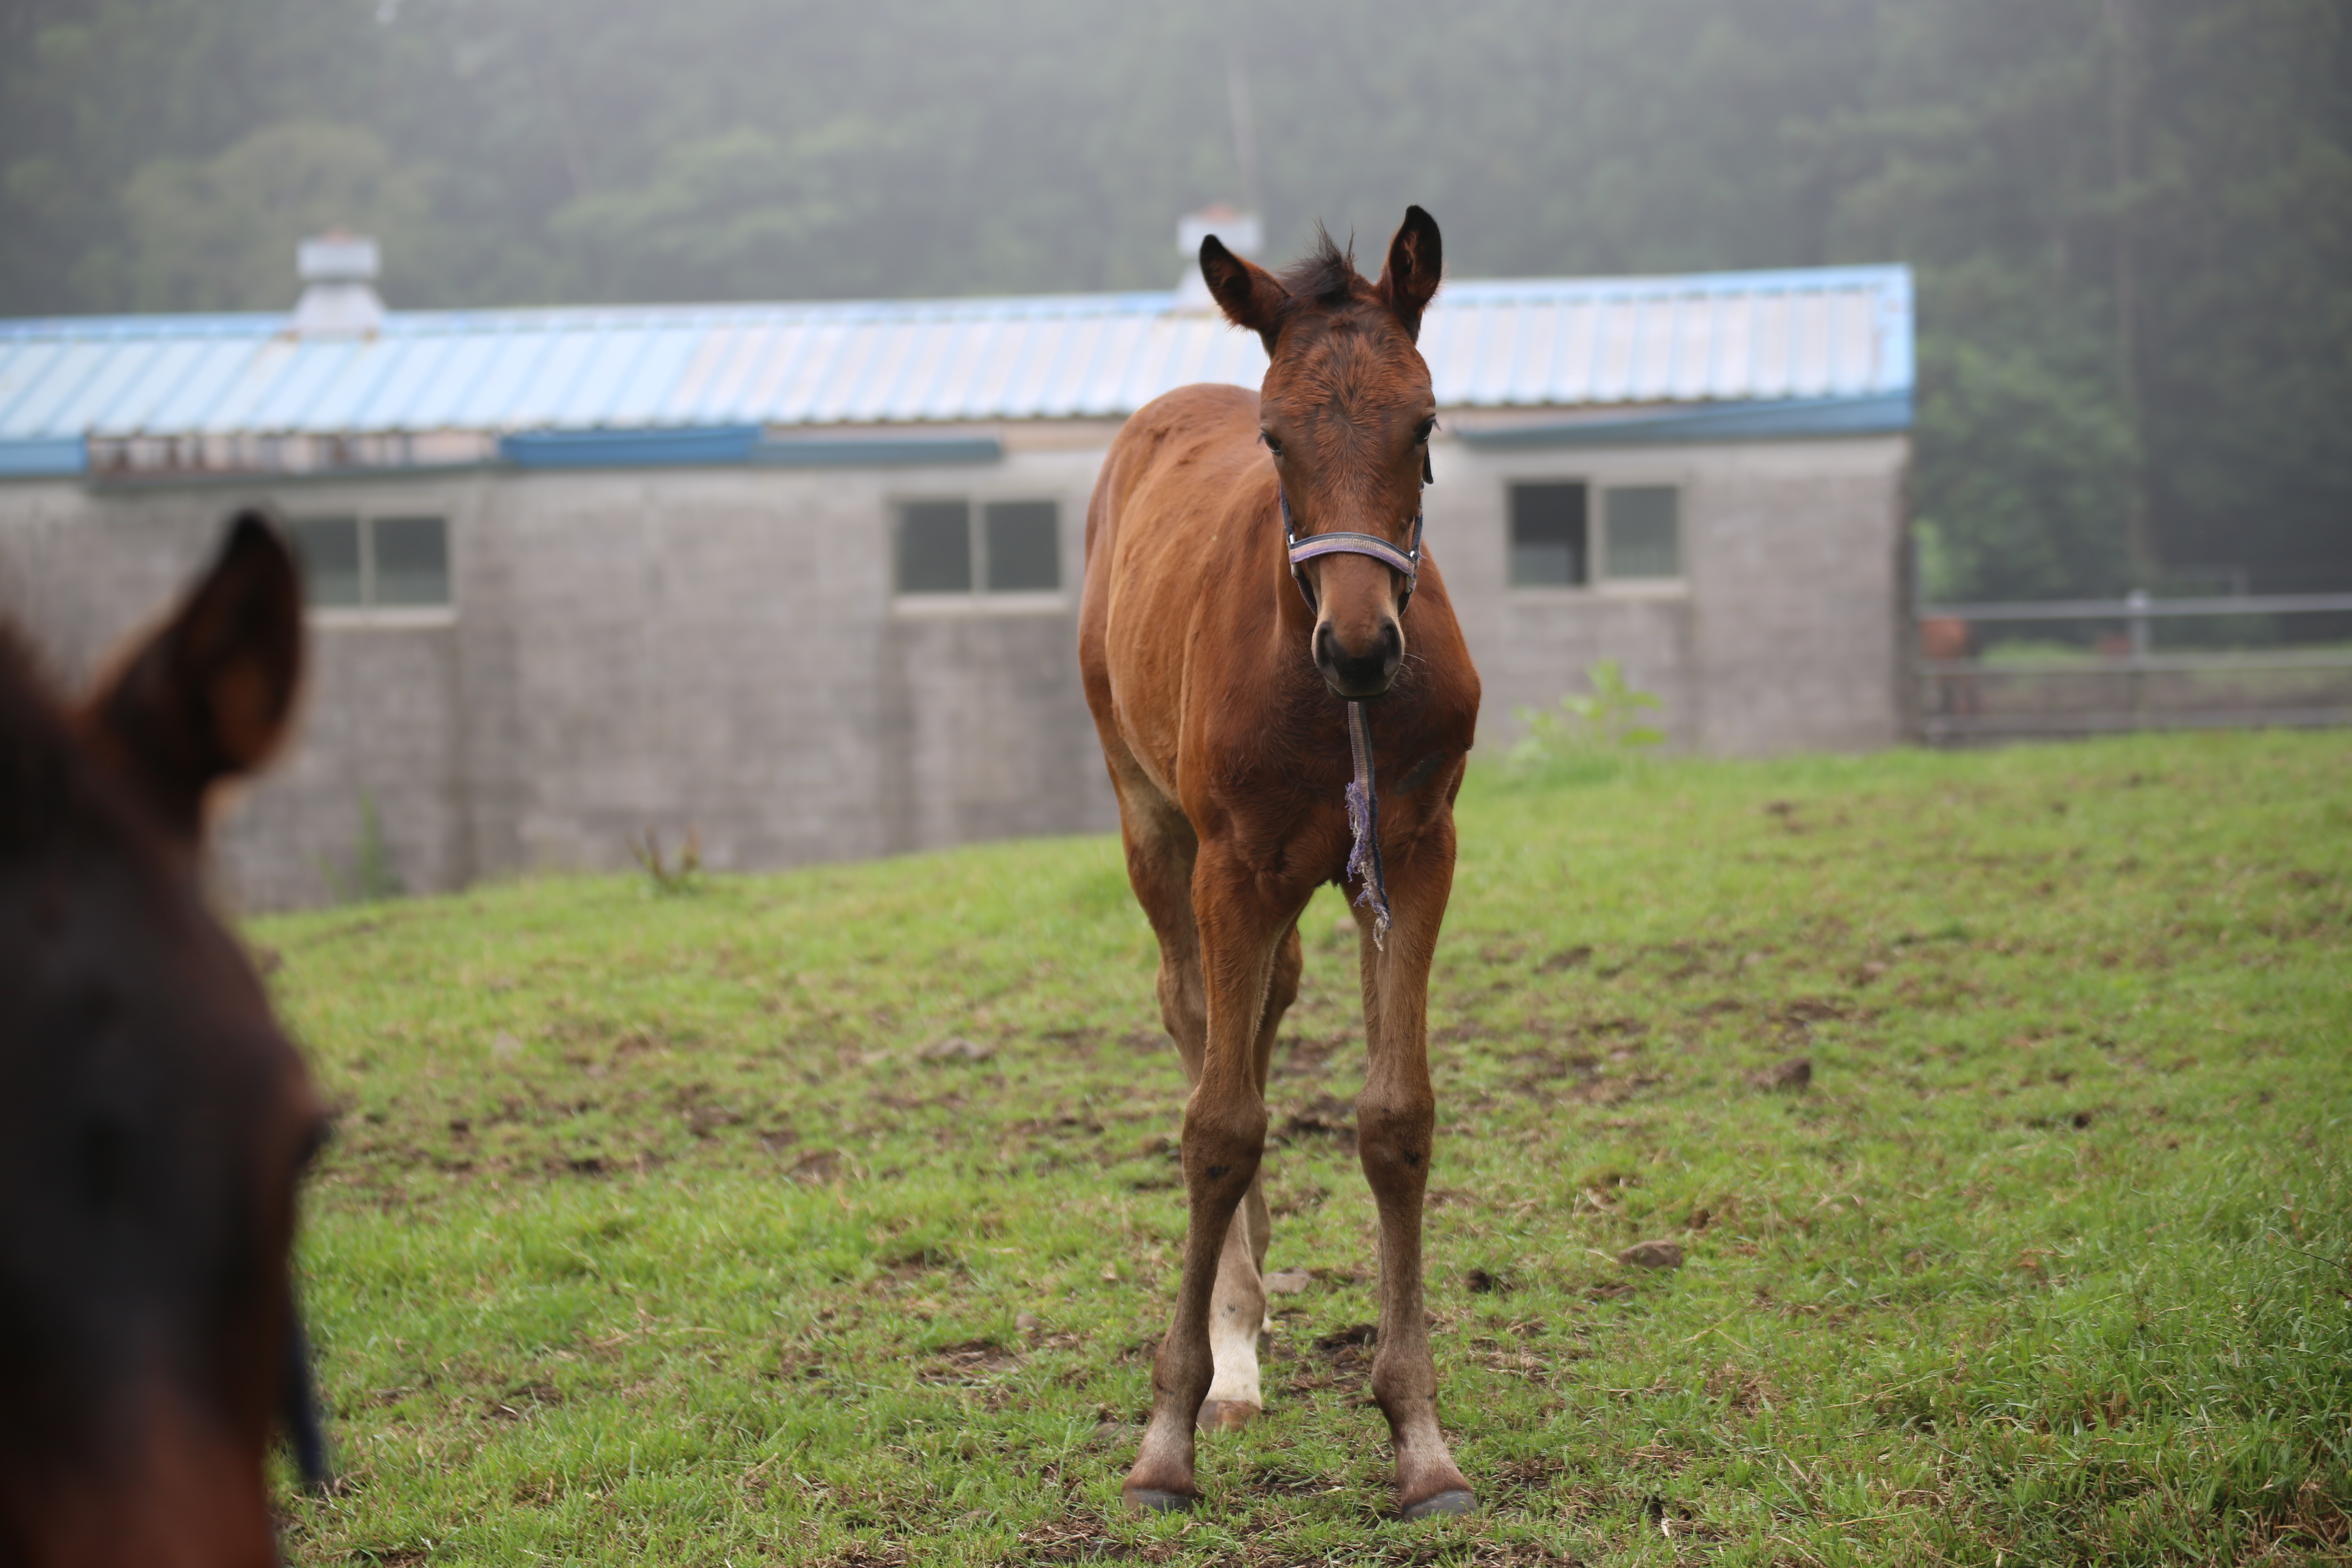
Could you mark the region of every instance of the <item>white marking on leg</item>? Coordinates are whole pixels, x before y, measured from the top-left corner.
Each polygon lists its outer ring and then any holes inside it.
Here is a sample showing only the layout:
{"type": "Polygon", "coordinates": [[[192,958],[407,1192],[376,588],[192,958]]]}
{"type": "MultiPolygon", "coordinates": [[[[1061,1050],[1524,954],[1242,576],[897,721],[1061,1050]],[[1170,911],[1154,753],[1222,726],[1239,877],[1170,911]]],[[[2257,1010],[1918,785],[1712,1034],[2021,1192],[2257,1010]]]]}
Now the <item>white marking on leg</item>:
{"type": "Polygon", "coordinates": [[[1231,1402],[1259,1409],[1264,1408],[1257,1357],[1257,1338],[1264,1308],[1248,1301],[1220,1300],[1213,1306],[1210,1336],[1214,1363],[1214,1377],[1207,1398],[1223,1403],[1231,1402]]]}

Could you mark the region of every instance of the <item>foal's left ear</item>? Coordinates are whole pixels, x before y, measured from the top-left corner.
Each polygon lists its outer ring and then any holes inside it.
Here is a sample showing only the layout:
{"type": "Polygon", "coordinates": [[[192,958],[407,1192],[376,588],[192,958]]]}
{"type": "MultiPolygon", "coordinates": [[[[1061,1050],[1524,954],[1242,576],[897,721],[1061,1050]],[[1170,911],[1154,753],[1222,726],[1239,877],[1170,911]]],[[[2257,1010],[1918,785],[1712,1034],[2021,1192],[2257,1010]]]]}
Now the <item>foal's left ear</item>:
{"type": "Polygon", "coordinates": [[[258,510],[234,517],[217,559],[172,618],[131,656],[84,708],[81,725],[91,747],[147,800],[172,834],[192,844],[201,830],[204,796],[215,780],[257,768],[280,743],[289,727],[303,660],[302,593],[296,562],[277,528],[258,510]]]}
{"type": "Polygon", "coordinates": [[[1423,313],[1438,289],[1442,274],[1442,243],[1437,225],[1432,216],[1416,205],[1409,206],[1402,223],[1391,240],[1378,289],[1410,336],[1417,340],[1423,313]]]}

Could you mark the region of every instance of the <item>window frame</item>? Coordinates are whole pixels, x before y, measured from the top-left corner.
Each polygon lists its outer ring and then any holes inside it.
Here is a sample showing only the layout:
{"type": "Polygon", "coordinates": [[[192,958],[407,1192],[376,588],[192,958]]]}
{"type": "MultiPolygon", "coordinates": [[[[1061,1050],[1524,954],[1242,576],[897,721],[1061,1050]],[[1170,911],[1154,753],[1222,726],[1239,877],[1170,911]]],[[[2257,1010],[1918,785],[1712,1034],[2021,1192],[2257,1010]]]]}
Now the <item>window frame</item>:
{"type": "Polygon", "coordinates": [[[1676,593],[1686,588],[1689,575],[1687,517],[1691,486],[1683,479],[1636,472],[1602,478],[1593,482],[1591,510],[1597,514],[1597,541],[1594,550],[1597,585],[1622,594],[1676,593]],[[1608,504],[1609,493],[1622,489],[1666,489],[1675,496],[1675,571],[1668,575],[1619,576],[1611,567],[1609,556],[1611,546],[1608,504]]]}
{"type": "Polygon", "coordinates": [[[362,602],[355,605],[314,605],[309,601],[307,582],[304,585],[305,623],[320,629],[428,628],[456,624],[460,590],[452,507],[427,502],[408,504],[320,504],[279,507],[290,531],[301,523],[350,519],[357,525],[362,602]],[[377,575],[374,526],[381,521],[404,521],[433,518],[441,523],[444,574],[447,597],[438,604],[382,604],[373,601],[377,575]]]}
{"type": "Polygon", "coordinates": [[[1066,613],[1072,606],[1070,575],[1063,523],[1070,510],[1066,497],[1056,491],[993,485],[954,492],[943,489],[894,492],[884,496],[890,612],[897,616],[913,617],[1066,613]],[[961,591],[908,592],[899,587],[899,547],[907,507],[960,500],[965,507],[971,586],[961,591]],[[1051,589],[992,590],[985,585],[989,572],[987,510],[991,505],[1041,504],[1052,506],[1054,520],[1054,558],[1058,585],[1051,589]]]}
{"type": "Polygon", "coordinates": [[[1598,597],[1644,598],[1689,596],[1691,566],[1689,555],[1691,501],[1696,488],[1693,475],[1649,465],[1622,467],[1601,461],[1549,472],[1523,469],[1506,473],[1499,479],[1503,590],[1513,600],[1570,602],[1598,597]],[[1586,494],[1585,538],[1588,574],[1583,584],[1520,584],[1512,581],[1513,527],[1512,491],[1520,486],[1582,484],[1586,494]],[[1618,577],[1610,570],[1607,503],[1609,491],[1630,489],[1666,489],[1675,492],[1675,574],[1670,576],[1618,577]]]}
{"type": "Polygon", "coordinates": [[[1582,595],[1591,592],[1599,581],[1592,497],[1595,484],[1589,475],[1560,474],[1538,477],[1520,476],[1506,477],[1502,489],[1503,558],[1504,584],[1507,594],[1543,596],[1582,595]],[[1523,584],[1514,580],[1515,558],[1518,546],[1514,493],[1521,489],[1541,487],[1562,488],[1580,487],[1583,492],[1582,542],[1584,574],[1582,582],[1523,584]]]}

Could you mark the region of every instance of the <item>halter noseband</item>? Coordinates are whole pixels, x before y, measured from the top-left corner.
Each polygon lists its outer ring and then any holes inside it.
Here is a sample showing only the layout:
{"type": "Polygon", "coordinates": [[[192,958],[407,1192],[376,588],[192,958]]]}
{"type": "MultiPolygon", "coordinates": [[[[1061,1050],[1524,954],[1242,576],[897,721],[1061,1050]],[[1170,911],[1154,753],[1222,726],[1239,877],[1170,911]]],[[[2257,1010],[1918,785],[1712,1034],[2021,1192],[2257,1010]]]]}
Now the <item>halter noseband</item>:
{"type": "Polygon", "coordinates": [[[1300,538],[1296,533],[1285,489],[1277,480],[1277,493],[1290,571],[1310,611],[1317,609],[1316,596],[1302,569],[1305,563],[1317,557],[1342,553],[1362,554],[1380,561],[1401,575],[1404,586],[1397,606],[1400,616],[1408,605],[1416,584],[1423,530],[1423,512],[1417,505],[1410,549],[1402,550],[1377,535],[1353,531],[1335,531],[1300,538]]]}

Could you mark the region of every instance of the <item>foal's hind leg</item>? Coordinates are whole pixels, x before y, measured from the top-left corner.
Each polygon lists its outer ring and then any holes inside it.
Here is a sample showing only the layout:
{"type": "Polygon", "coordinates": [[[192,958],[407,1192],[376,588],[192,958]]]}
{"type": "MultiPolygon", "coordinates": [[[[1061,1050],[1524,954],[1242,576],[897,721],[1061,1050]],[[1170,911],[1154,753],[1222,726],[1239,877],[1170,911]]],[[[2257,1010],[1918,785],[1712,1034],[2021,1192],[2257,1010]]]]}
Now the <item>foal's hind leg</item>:
{"type": "MultiPolygon", "coordinates": [[[[1161,952],[1157,988],[1164,1026],[1175,1043],[1191,1088],[1202,1082],[1207,1050],[1207,1013],[1198,926],[1192,902],[1192,876],[1197,847],[1187,822],[1139,788],[1121,803],[1130,881],[1158,936],[1161,952]]],[[[1235,1429],[1244,1425],[1264,1408],[1256,1347],[1266,1316],[1262,1275],[1271,1230],[1262,1176],[1254,1179],[1223,1239],[1210,1313],[1209,1339],[1215,1373],[1194,1418],[1203,1430],[1235,1429]]],[[[1278,1023],[1297,994],[1302,960],[1295,924],[1277,949],[1264,1010],[1253,1044],[1252,1070],[1258,1096],[1263,1100],[1278,1023]]]]}
{"type": "Polygon", "coordinates": [[[1182,1274],[1171,1324],[1154,1360],[1152,1415],[1122,1490],[1129,1505],[1142,1510],[1189,1507],[1197,1498],[1194,1427],[1219,1371],[1211,1331],[1221,1279],[1248,1289],[1241,1304],[1251,1341],[1263,1317],[1263,1297],[1248,1231],[1235,1226],[1257,1175],[1265,1132],[1261,1040],[1280,955],[1307,891],[1286,909],[1269,900],[1266,882],[1230,847],[1202,845],[1194,867],[1192,907],[1198,935],[1204,1027],[1197,1077],[1183,1116],[1182,1159],[1188,1202],[1182,1274]]]}

